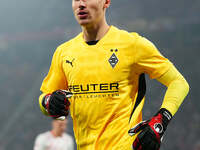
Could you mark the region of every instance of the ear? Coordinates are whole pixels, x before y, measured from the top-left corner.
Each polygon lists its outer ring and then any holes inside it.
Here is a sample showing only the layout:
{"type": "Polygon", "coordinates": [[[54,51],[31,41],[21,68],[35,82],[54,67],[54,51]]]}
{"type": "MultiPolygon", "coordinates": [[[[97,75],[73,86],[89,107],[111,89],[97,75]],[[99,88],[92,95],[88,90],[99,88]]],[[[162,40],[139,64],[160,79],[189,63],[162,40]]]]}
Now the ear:
{"type": "Polygon", "coordinates": [[[110,6],[111,0],[105,0],[104,7],[104,8],[108,8],[110,6]]]}

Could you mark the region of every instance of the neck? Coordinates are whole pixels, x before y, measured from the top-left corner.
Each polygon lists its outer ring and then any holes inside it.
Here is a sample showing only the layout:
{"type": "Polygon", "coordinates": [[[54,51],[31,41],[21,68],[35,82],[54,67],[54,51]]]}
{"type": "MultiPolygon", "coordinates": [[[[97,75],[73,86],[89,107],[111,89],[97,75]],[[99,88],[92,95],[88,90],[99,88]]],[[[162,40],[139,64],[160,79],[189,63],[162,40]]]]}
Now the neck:
{"type": "Polygon", "coordinates": [[[62,135],[62,133],[55,130],[51,130],[52,135],[55,137],[63,136],[62,135]]]}
{"type": "Polygon", "coordinates": [[[109,29],[109,25],[105,22],[103,22],[103,23],[95,25],[88,26],[84,26],[84,28],[82,25],[83,37],[86,42],[90,41],[94,41],[99,40],[107,33],[109,29]]]}

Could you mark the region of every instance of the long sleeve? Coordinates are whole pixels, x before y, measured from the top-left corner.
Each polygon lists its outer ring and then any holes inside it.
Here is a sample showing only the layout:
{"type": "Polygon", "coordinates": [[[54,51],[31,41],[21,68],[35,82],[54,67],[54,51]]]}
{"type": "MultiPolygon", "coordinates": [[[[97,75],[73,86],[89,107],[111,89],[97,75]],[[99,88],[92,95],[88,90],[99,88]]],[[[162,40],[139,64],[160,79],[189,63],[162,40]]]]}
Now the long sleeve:
{"type": "Polygon", "coordinates": [[[42,105],[42,101],[44,97],[46,94],[47,93],[42,93],[39,97],[39,104],[40,108],[43,113],[43,114],[48,115],[48,113],[42,105]]]}
{"type": "Polygon", "coordinates": [[[161,108],[164,108],[171,112],[172,115],[174,115],[177,111],[182,103],[184,99],[187,95],[189,91],[189,86],[186,80],[185,79],[173,65],[172,65],[169,70],[160,77],[157,80],[163,84],[168,87],[166,92],[165,95],[161,108]]]}
{"type": "Polygon", "coordinates": [[[54,54],[52,60],[51,65],[49,71],[47,75],[43,81],[40,90],[44,93],[51,93],[57,90],[62,89],[67,89],[67,82],[66,77],[64,73],[62,65],[63,61],[62,54],[62,50],[58,48],[57,49],[54,54]]]}

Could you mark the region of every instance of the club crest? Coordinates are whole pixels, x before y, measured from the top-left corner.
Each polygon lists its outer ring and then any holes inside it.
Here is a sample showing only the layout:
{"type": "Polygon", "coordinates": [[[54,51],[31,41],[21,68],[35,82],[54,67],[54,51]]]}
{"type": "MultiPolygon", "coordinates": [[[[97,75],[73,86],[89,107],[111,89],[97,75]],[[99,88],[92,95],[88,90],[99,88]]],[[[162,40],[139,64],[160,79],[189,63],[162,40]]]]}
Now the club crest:
{"type": "MultiPolygon", "coordinates": [[[[114,54],[116,53],[112,53],[112,54],[108,61],[109,61],[109,62],[113,69],[115,67],[119,60],[118,59],[116,55],[114,54]]],[[[113,49],[109,50],[112,52],[113,52],[113,49]]],[[[117,50],[116,48],[115,52],[119,51],[117,50]]]]}

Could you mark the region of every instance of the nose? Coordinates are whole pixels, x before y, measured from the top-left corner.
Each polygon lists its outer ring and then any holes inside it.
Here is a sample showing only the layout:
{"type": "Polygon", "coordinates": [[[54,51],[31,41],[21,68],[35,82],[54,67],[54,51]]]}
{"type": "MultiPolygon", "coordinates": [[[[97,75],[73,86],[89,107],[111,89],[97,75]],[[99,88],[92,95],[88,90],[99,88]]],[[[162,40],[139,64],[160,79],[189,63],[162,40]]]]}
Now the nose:
{"type": "Polygon", "coordinates": [[[79,9],[81,9],[81,10],[85,8],[86,7],[86,3],[85,0],[80,0],[79,9]]]}

